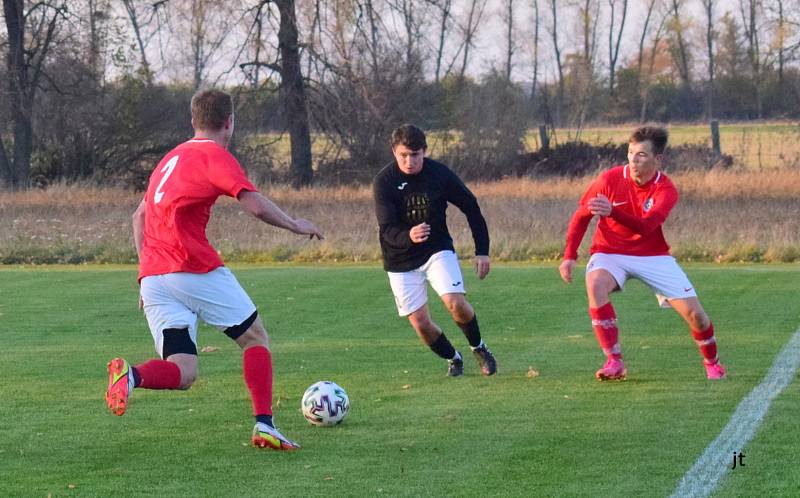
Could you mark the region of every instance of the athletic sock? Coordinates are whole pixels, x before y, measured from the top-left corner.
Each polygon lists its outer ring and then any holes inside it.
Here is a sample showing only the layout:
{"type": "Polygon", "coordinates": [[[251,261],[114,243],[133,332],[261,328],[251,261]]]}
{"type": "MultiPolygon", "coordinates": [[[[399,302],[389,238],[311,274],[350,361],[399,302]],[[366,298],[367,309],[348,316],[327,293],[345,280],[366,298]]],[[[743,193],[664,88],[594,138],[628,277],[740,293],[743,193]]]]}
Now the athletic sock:
{"type": "Polygon", "coordinates": [[[706,364],[713,364],[717,362],[717,348],[714,333],[713,323],[710,323],[708,328],[704,331],[698,331],[692,330],[691,332],[693,337],[706,364]]]}
{"type": "Polygon", "coordinates": [[[177,364],[166,360],[157,359],[153,359],[134,367],[135,374],[134,379],[138,376],[139,378],[137,387],[148,389],[163,390],[178,389],[180,385],[181,375],[181,371],[177,364]]]}
{"type": "Polygon", "coordinates": [[[473,349],[477,347],[481,344],[481,336],[476,314],[474,314],[472,320],[467,323],[463,323],[455,322],[457,325],[463,332],[468,341],[469,344],[473,349]]]}
{"type": "Polygon", "coordinates": [[[605,355],[610,359],[619,360],[622,358],[621,349],[618,340],[617,318],[611,302],[597,308],[589,308],[589,312],[592,322],[593,329],[597,340],[605,355]]]}
{"type": "Polygon", "coordinates": [[[272,368],[270,351],[263,345],[250,347],[243,352],[243,371],[245,382],[250,393],[254,415],[272,415],[272,368]]]}
{"type": "Polygon", "coordinates": [[[447,360],[454,359],[457,352],[453,346],[447,338],[444,333],[441,333],[434,343],[429,346],[432,351],[442,358],[447,360]]]}
{"type": "Polygon", "coordinates": [[[131,387],[139,387],[141,384],[141,376],[138,371],[136,367],[132,366],[131,365],[130,370],[131,376],[133,380],[131,387]]]}
{"type": "Polygon", "coordinates": [[[262,423],[274,428],[274,425],[272,415],[261,414],[255,416],[257,424],[258,423],[262,423]]]}

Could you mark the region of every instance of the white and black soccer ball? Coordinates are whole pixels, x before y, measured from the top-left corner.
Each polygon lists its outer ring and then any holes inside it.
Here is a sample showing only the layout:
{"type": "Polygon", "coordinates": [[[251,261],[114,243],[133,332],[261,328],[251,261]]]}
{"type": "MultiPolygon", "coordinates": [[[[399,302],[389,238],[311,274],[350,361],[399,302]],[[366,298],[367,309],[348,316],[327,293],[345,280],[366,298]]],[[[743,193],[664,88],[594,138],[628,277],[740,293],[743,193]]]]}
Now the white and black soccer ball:
{"type": "Polygon", "coordinates": [[[350,408],[350,402],[345,390],[335,383],[331,381],[319,381],[310,386],[305,392],[302,398],[301,407],[304,416],[312,425],[327,426],[335,425],[342,422],[348,413],[350,408]]]}

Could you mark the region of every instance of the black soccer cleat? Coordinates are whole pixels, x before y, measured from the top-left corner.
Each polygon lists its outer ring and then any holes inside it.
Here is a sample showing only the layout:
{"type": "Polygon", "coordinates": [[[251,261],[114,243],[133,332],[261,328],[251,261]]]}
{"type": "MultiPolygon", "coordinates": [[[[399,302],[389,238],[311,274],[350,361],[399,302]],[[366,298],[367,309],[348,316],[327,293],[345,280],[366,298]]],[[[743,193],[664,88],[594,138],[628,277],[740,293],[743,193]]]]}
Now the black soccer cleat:
{"type": "Polygon", "coordinates": [[[463,360],[460,356],[454,359],[448,360],[448,365],[447,376],[454,377],[463,376],[463,360]]]}
{"type": "Polygon", "coordinates": [[[484,344],[478,347],[473,349],[473,353],[481,368],[482,373],[487,376],[494,375],[497,371],[497,363],[492,353],[484,344]]]}

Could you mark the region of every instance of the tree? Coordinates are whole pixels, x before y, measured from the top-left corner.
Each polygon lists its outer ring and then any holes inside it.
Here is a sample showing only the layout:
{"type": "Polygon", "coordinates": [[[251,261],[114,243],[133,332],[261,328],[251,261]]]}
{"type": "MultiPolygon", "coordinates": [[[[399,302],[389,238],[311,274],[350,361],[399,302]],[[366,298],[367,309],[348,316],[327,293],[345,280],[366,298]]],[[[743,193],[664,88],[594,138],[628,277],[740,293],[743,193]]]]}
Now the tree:
{"type": "Polygon", "coordinates": [[[177,14],[180,20],[179,28],[182,44],[188,42],[188,49],[179,50],[189,60],[192,70],[192,86],[196,91],[207,80],[209,67],[220,58],[219,53],[225,42],[231,35],[231,29],[237,20],[235,10],[237,2],[213,2],[209,0],[182,0],[176,7],[177,14]]]}
{"type": "Polygon", "coordinates": [[[147,46],[151,37],[159,31],[160,27],[158,20],[158,14],[159,8],[164,8],[168,0],[160,0],[153,3],[148,3],[146,7],[142,5],[136,0],[122,0],[129,21],[135,38],[141,62],[140,73],[148,84],[153,84],[153,71],[147,56],[147,46]],[[156,21],[155,27],[147,33],[144,31],[156,21]]]}
{"type": "Polygon", "coordinates": [[[684,7],[684,0],[671,0],[670,8],[671,16],[669,26],[672,35],[670,39],[670,48],[676,68],[678,72],[681,84],[687,91],[691,83],[691,68],[690,53],[687,40],[686,27],[687,22],[681,9],[684,7]]]}
{"type": "Polygon", "coordinates": [[[621,0],[622,4],[622,11],[620,15],[620,21],[619,30],[616,34],[616,40],[614,40],[614,26],[616,18],[615,12],[617,4],[619,0],[608,0],[610,11],[610,22],[608,43],[609,57],[609,96],[614,97],[615,74],[615,70],[618,59],[623,33],[627,15],[628,0],[621,0]]]}
{"type": "Polygon", "coordinates": [[[744,28],[745,37],[747,41],[747,56],[750,67],[750,72],[753,88],[754,97],[756,105],[756,117],[760,120],[763,116],[763,96],[762,92],[763,80],[762,55],[761,50],[759,33],[760,15],[763,10],[763,6],[759,0],[740,0],[739,4],[744,28]]]}
{"type": "Polygon", "coordinates": [[[281,90],[285,108],[291,143],[291,158],[292,184],[294,188],[310,185],[313,177],[310,131],[304,81],[301,71],[301,64],[298,40],[298,32],[294,0],[275,0],[280,14],[280,26],[278,34],[278,44],[281,57],[281,90]]]}
{"type": "Polygon", "coordinates": [[[503,0],[505,1],[503,13],[501,17],[505,26],[505,37],[506,53],[504,69],[504,73],[507,80],[511,82],[512,64],[512,59],[517,47],[514,34],[514,0],[503,0]]]}
{"type": "Polygon", "coordinates": [[[564,102],[565,93],[564,72],[558,35],[558,17],[557,0],[550,0],[551,23],[549,27],[555,58],[558,77],[558,86],[556,102],[555,115],[553,119],[555,125],[560,125],[564,102]]]}
{"type": "MultiPolygon", "coordinates": [[[[435,82],[439,84],[442,67],[442,61],[445,48],[445,43],[452,19],[451,16],[452,0],[429,0],[440,10],[439,28],[437,46],[435,57],[435,69],[434,74],[435,82]]],[[[446,76],[449,72],[449,69],[445,74],[446,76]]]]}
{"type": "Polygon", "coordinates": [[[55,40],[60,21],[66,19],[66,5],[42,1],[36,3],[27,10],[24,0],[4,0],[3,4],[8,40],[7,64],[9,97],[13,131],[13,153],[9,159],[4,143],[0,139],[0,172],[13,190],[28,188],[31,159],[33,147],[33,119],[34,107],[42,78],[45,77],[45,63],[55,40]]]}
{"type": "Polygon", "coordinates": [[[463,52],[462,64],[459,73],[459,81],[464,79],[469,61],[469,52],[475,43],[474,39],[486,6],[488,0],[471,0],[469,12],[467,18],[466,23],[461,25],[461,28],[464,38],[462,46],[463,52]]]}
{"type": "Polygon", "coordinates": [[[536,94],[538,85],[539,69],[539,46],[540,38],[539,33],[541,21],[538,0],[533,0],[533,48],[532,46],[533,54],[533,72],[530,98],[533,108],[535,108],[536,94]]]}
{"type": "Polygon", "coordinates": [[[714,113],[713,104],[714,82],[715,78],[714,53],[714,48],[713,44],[715,35],[714,30],[714,10],[715,0],[702,0],[703,5],[706,18],[706,43],[708,62],[708,72],[706,114],[707,119],[713,119],[714,113]]]}

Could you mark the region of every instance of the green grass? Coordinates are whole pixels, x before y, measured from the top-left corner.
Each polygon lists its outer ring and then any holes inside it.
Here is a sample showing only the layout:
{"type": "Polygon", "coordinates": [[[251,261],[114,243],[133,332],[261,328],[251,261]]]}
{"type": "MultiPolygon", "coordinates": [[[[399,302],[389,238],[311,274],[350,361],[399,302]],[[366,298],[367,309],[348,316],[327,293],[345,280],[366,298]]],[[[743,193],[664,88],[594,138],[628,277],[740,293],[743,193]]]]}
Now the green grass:
{"type": "MultiPolygon", "coordinates": [[[[235,272],[260,309],[271,335],[275,372],[275,417],[281,430],[304,445],[301,451],[285,454],[253,449],[247,445],[252,425],[237,347],[221,333],[201,326],[199,346],[218,346],[217,353],[201,353],[199,381],[187,392],[136,391],[125,417],[112,417],[104,407],[105,363],[116,354],[138,363],[154,355],[146,322],[136,307],[135,270],[131,267],[7,268],[0,271],[0,495],[5,496],[468,496],[667,496],[728,420],[739,401],[760,382],[776,354],[800,323],[796,305],[798,266],[687,266],[687,270],[716,326],[721,354],[731,373],[728,381],[706,382],[693,341],[675,313],[658,310],[654,296],[636,281],[615,299],[629,371],[627,382],[599,384],[591,376],[602,361],[589,327],[582,285],[560,283],[555,266],[497,266],[484,282],[465,272],[470,299],[479,314],[484,336],[499,360],[499,376],[484,379],[469,357],[463,379],[444,378],[445,364],[418,343],[406,321],[397,317],[385,274],[379,267],[234,267],[235,272]],[[299,412],[299,400],[307,385],[328,378],[346,388],[353,407],[342,426],[322,429],[308,425],[299,412]],[[535,379],[526,375],[530,366],[542,374],[535,379]]],[[[793,496],[800,485],[795,458],[800,439],[797,423],[799,385],[795,381],[777,398],[755,439],[744,448],[746,467],[734,471],[718,491],[719,496],[793,496]]],[[[434,301],[434,316],[460,350],[467,350],[464,339],[434,301]]]]}

